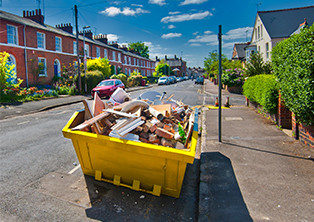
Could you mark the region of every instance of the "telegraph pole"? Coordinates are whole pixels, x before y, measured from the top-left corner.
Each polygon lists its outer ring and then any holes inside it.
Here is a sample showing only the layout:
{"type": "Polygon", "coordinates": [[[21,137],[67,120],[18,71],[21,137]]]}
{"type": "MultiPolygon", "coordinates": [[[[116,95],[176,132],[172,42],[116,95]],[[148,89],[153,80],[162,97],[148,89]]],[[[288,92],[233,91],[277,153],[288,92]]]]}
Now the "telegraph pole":
{"type": "Polygon", "coordinates": [[[78,24],[78,14],[77,5],[74,6],[75,14],[75,18],[76,34],[76,38],[77,58],[78,70],[77,68],[78,72],[78,89],[81,94],[82,87],[81,89],[81,81],[80,64],[79,47],[79,40],[78,35],[79,37],[78,24]]]}
{"type": "Polygon", "coordinates": [[[219,45],[219,95],[218,102],[219,106],[218,119],[218,137],[219,142],[222,142],[221,135],[221,128],[222,122],[221,124],[222,119],[221,114],[221,92],[222,84],[221,80],[222,72],[221,62],[222,52],[222,27],[223,26],[219,25],[219,31],[218,35],[219,45]]]}

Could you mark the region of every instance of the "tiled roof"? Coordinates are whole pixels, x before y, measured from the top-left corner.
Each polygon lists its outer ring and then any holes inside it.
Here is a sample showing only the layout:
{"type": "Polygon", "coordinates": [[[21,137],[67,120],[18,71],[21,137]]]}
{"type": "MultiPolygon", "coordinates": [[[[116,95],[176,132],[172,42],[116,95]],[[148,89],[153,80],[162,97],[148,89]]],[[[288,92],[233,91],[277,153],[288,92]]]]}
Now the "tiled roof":
{"type": "Polygon", "coordinates": [[[314,21],[314,6],[307,6],[309,7],[296,8],[279,10],[267,11],[259,11],[258,14],[262,21],[267,31],[271,38],[275,38],[288,37],[296,30],[300,23],[302,23],[306,17],[306,19],[309,25],[312,25],[314,21]]]}

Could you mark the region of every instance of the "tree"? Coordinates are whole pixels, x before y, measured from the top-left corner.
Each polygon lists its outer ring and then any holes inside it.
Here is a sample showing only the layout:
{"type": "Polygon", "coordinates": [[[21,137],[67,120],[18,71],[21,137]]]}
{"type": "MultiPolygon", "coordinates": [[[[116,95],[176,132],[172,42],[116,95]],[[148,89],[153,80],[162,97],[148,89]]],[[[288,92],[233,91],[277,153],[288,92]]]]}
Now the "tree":
{"type": "MultiPolygon", "coordinates": [[[[215,52],[211,52],[208,57],[205,57],[204,64],[205,70],[212,76],[218,75],[219,71],[219,58],[217,53],[215,52]]],[[[241,68],[236,66],[239,66],[239,63],[234,63],[229,61],[225,55],[222,55],[222,70],[233,68],[241,68]]]]}
{"type": "Polygon", "coordinates": [[[149,50],[148,46],[145,46],[145,44],[141,42],[137,42],[133,43],[129,43],[128,46],[129,50],[133,50],[134,52],[138,52],[142,57],[149,58],[149,50]]]}
{"type": "Polygon", "coordinates": [[[270,74],[272,70],[271,65],[270,63],[264,63],[263,59],[260,53],[252,53],[249,60],[247,63],[246,67],[245,74],[247,77],[262,74],[270,74]]]}
{"type": "Polygon", "coordinates": [[[163,59],[162,59],[157,66],[156,65],[155,72],[158,74],[155,76],[159,77],[163,75],[164,75],[168,76],[173,75],[173,70],[172,72],[171,68],[167,62],[163,59]]]}

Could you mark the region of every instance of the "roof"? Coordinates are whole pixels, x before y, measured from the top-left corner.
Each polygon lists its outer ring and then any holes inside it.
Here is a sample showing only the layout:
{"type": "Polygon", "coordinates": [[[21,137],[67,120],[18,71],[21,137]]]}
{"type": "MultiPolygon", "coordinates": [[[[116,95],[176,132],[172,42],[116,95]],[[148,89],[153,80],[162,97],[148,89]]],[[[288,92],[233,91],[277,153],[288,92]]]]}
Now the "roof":
{"type": "Polygon", "coordinates": [[[236,50],[238,57],[236,58],[242,59],[240,58],[245,58],[245,47],[247,47],[250,43],[248,42],[246,43],[235,43],[234,46],[236,50]]]}
{"type": "MultiPolygon", "coordinates": [[[[62,35],[63,36],[71,37],[75,39],[76,35],[67,32],[55,27],[45,24],[41,24],[34,21],[28,18],[26,18],[19,16],[0,10],[0,19],[4,19],[10,21],[24,25],[51,32],[62,35]]],[[[119,49],[109,45],[97,40],[86,38],[85,37],[85,41],[91,43],[101,46],[103,46],[109,49],[116,50],[121,52],[125,52],[123,54],[147,60],[154,61],[144,57],[134,54],[130,52],[127,52],[121,49],[119,49]]],[[[83,36],[79,35],[79,39],[83,41],[83,36]]]]}
{"type": "Polygon", "coordinates": [[[258,15],[262,21],[267,31],[271,38],[276,38],[289,37],[304,20],[305,19],[307,20],[308,24],[312,25],[314,21],[314,6],[307,6],[309,7],[296,8],[279,10],[265,11],[258,11],[258,15]]]}

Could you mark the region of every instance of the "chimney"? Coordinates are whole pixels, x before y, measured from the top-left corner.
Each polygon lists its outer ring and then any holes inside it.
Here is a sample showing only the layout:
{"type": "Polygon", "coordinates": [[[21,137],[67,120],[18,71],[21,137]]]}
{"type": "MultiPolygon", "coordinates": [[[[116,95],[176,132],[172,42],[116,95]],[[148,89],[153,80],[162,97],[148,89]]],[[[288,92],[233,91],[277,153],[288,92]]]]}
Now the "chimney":
{"type": "Polygon", "coordinates": [[[116,48],[119,48],[119,46],[117,42],[116,40],[116,42],[112,42],[110,45],[116,48]]]}
{"type": "Polygon", "coordinates": [[[38,23],[43,25],[44,23],[44,17],[41,13],[41,9],[37,9],[34,11],[23,11],[23,17],[26,18],[30,19],[38,23]]]}
{"type": "Polygon", "coordinates": [[[175,54],[174,56],[175,60],[177,60],[177,56],[175,54]]]}
{"type": "Polygon", "coordinates": [[[67,23],[69,24],[64,24],[56,25],[56,28],[60,29],[71,34],[73,34],[73,28],[71,24],[72,23],[67,23]]]}
{"type": "MultiPolygon", "coordinates": [[[[85,33],[85,37],[91,39],[93,39],[93,35],[91,30],[86,30],[85,33]]],[[[83,36],[84,35],[82,30],[81,32],[78,33],[83,36]]]]}
{"type": "Polygon", "coordinates": [[[167,60],[167,55],[165,55],[165,60],[167,60]]]}
{"type": "Polygon", "coordinates": [[[108,44],[108,40],[107,35],[100,34],[96,36],[94,36],[94,39],[102,42],[103,43],[108,44]]]}

